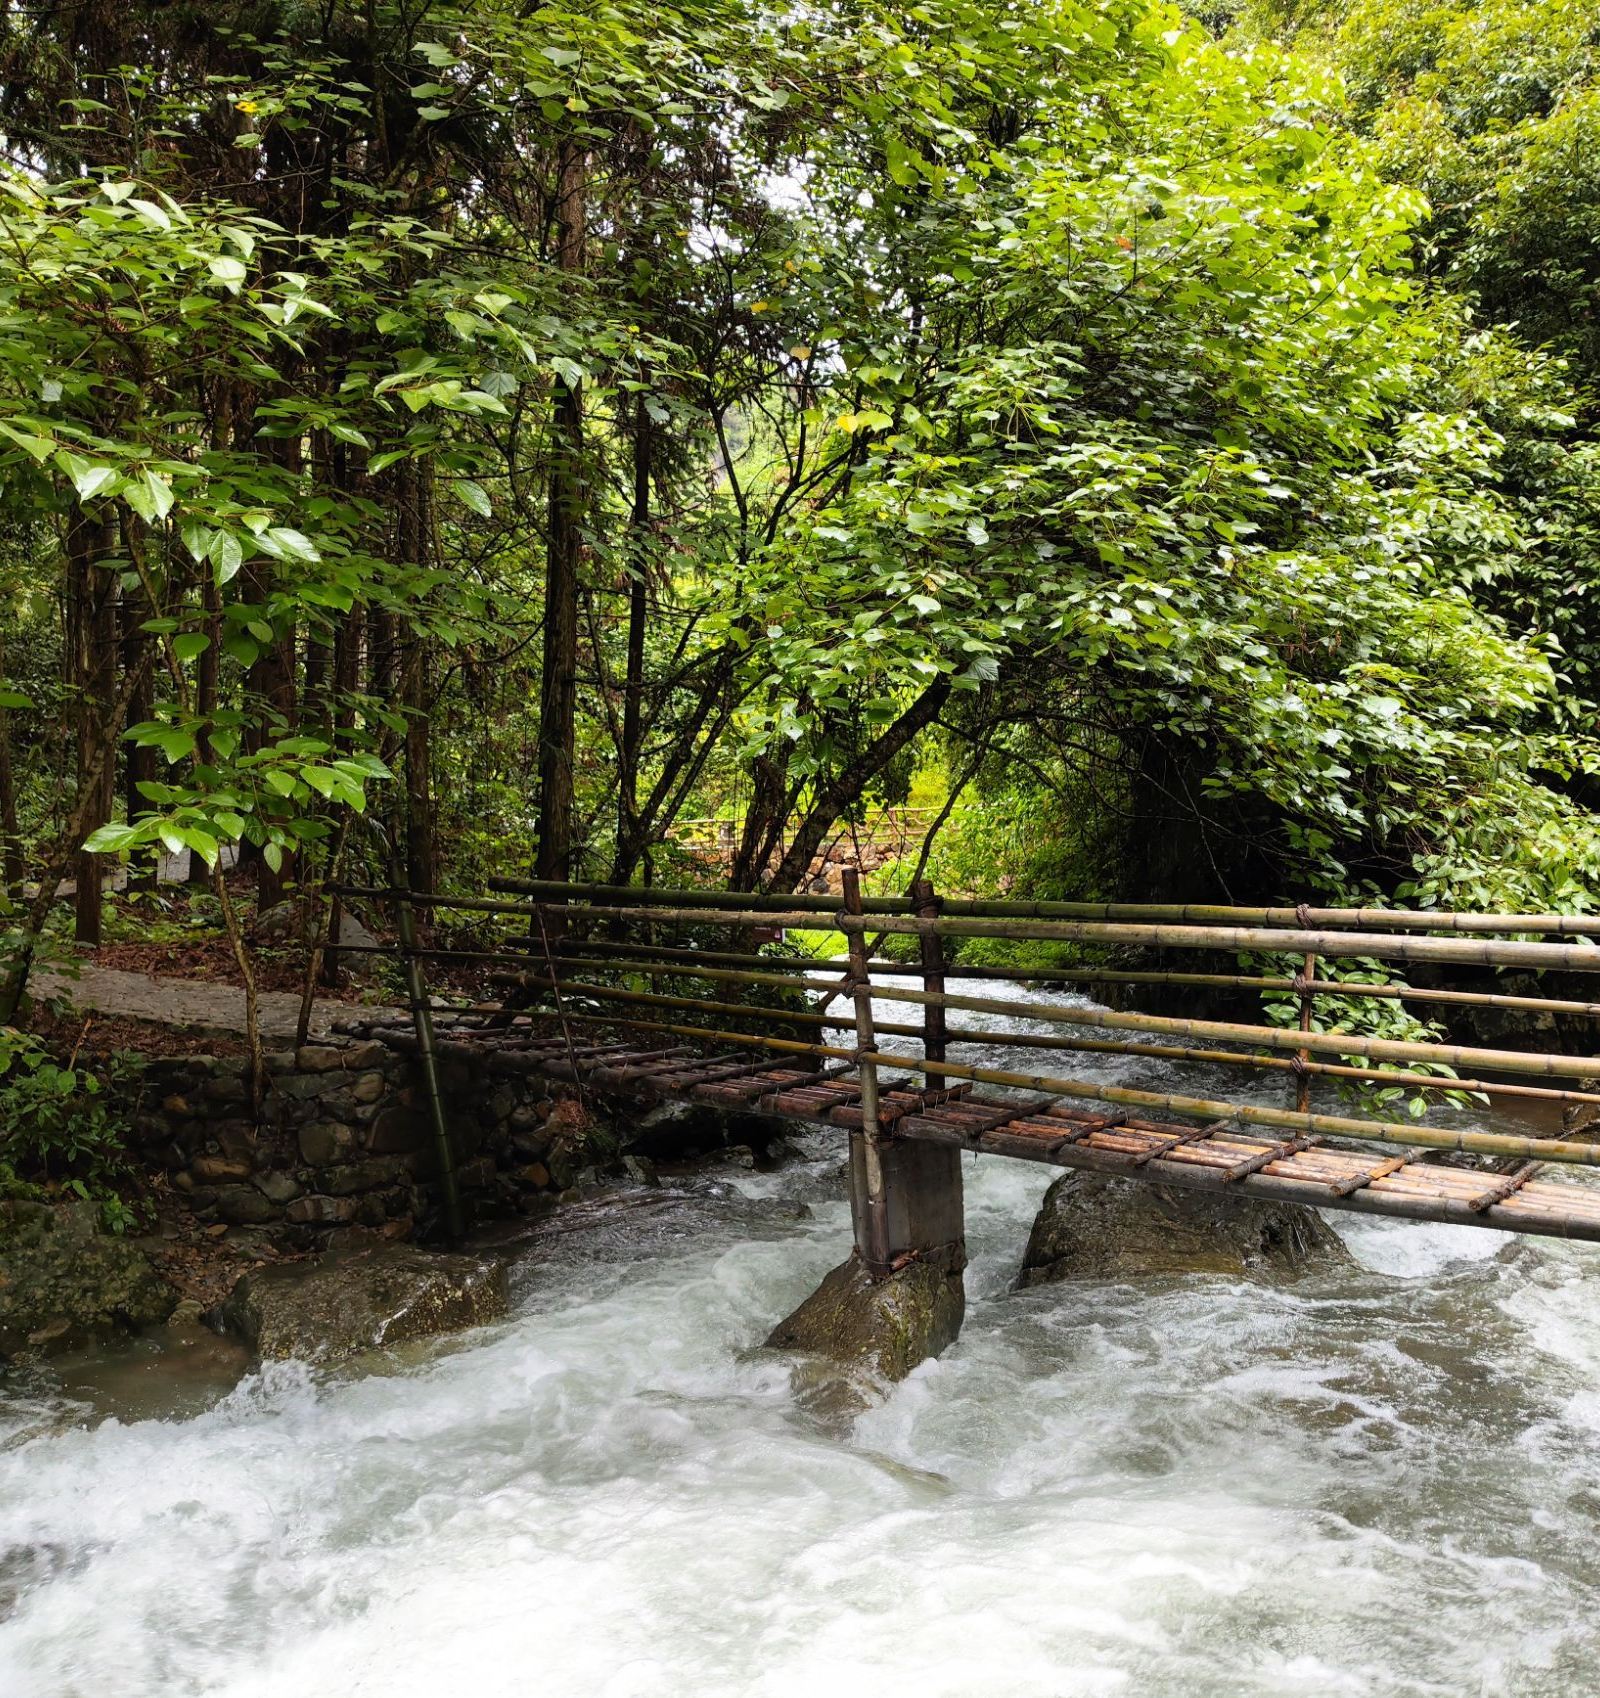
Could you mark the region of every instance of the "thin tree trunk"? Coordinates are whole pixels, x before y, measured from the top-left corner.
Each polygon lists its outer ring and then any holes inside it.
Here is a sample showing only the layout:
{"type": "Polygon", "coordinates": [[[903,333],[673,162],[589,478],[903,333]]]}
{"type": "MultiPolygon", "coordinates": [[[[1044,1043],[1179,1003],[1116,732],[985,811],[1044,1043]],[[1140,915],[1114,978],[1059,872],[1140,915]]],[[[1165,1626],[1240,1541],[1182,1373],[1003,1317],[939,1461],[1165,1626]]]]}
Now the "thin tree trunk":
{"type": "MultiPolygon", "coordinates": [[[[405,716],[405,803],[404,836],[408,880],[412,889],[430,895],[437,887],[437,850],[432,788],[431,657],[429,640],[425,633],[412,627],[406,631],[401,666],[401,701],[405,716]]],[[[419,466],[403,468],[397,512],[396,559],[424,568],[431,558],[433,521],[431,468],[419,466]]]]}
{"type": "MultiPolygon", "coordinates": [[[[202,723],[197,736],[197,760],[208,764],[211,758],[210,725],[218,707],[219,653],[221,634],[221,597],[210,567],[202,567],[201,598],[205,614],[204,631],[210,642],[199,658],[197,677],[197,713],[202,723]]],[[[191,851],[188,872],[188,883],[193,886],[210,885],[211,869],[198,851],[191,851]]]]}
{"type": "Polygon", "coordinates": [[[951,692],[949,682],[942,679],[929,686],[888,728],[819,791],[788,849],[769,881],[769,889],[791,892],[805,876],[830,827],[842,811],[858,800],[868,783],[885,768],[913,737],[933,722],[951,692]]]}
{"type": "MultiPolygon", "coordinates": [[[[93,752],[87,788],[80,792],[53,850],[45,856],[39,887],[27,912],[0,980],[0,1026],[13,1022],[27,987],[40,937],[60,885],[70,870],[79,845],[92,827],[86,822],[103,796],[103,773],[111,765],[112,749],[103,741],[93,752]]],[[[151,656],[147,646],[135,674],[124,676],[110,715],[114,723],[125,710],[128,699],[147,670],[151,656]]]]}
{"type": "MultiPolygon", "coordinates": [[[[116,577],[99,564],[113,553],[116,540],[111,517],[92,519],[80,512],[74,516],[69,529],[69,675],[76,692],[78,839],[110,820],[115,789],[114,741],[120,717],[111,715],[110,700],[115,687],[116,577]]],[[[75,859],[75,941],[96,948],[101,941],[102,857],[79,851],[75,859]]]]}
{"type": "MultiPolygon", "coordinates": [[[[539,734],[537,877],[566,880],[571,874],[574,800],[578,586],[583,510],[583,399],[580,385],[557,376],[554,406],[539,734]]],[[[555,262],[558,269],[573,275],[582,272],[586,229],[587,158],[581,144],[571,140],[561,143],[554,214],[557,233],[555,262]]]]}
{"type": "MultiPolygon", "coordinates": [[[[0,704],[0,866],[6,894],[12,901],[21,900],[25,870],[19,826],[13,769],[11,732],[9,710],[0,704]]],[[[5,660],[3,639],[0,639],[0,687],[5,683],[5,660]]]]}
{"type": "MultiPolygon", "coordinates": [[[[143,679],[130,695],[125,720],[127,729],[150,720],[153,709],[153,697],[147,669],[139,666],[140,652],[149,639],[138,627],[142,618],[155,616],[142,597],[132,607],[125,603],[121,649],[124,673],[143,679]]],[[[129,743],[124,754],[124,796],[125,816],[130,825],[150,806],[138,786],[154,781],[156,775],[153,749],[129,743]]],[[[131,863],[128,872],[128,884],[130,891],[137,886],[156,890],[159,885],[160,861],[152,857],[143,870],[137,871],[131,863]]]]}
{"type": "Polygon", "coordinates": [[[634,445],[628,628],[622,735],[619,753],[619,789],[616,864],[637,859],[640,834],[638,791],[643,733],[643,702],[645,649],[648,619],[650,498],[652,467],[652,422],[643,396],[637,404],[634,445]]]}

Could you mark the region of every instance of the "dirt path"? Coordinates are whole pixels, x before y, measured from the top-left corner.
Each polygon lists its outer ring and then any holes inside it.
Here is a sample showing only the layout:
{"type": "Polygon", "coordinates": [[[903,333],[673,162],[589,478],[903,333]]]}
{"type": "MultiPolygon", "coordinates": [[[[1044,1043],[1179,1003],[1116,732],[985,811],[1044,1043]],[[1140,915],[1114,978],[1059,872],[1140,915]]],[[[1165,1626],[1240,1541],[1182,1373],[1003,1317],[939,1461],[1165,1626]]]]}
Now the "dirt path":
{"type": "MultiPolygon", "coordinates": [[[[65,996],[76,1009],[218,1035],[241,1036],[245,1033],[245,997],[242,988],[212,981],[162,977],[85,963],[75,978],[56,971],[39,972],[35,986],[40,995],[65,996]]],[[[259,997],[259,1015],[264,1044],[274,1047],[294,1043],[301,999],[296,993],[263,991],[259,997]]],[[[337,1019],[372,1017],[372,1007],[335,1000],[318,999],[313,1006],[311,1030],[314,1035],[325,1035],[337,1019]]]]}

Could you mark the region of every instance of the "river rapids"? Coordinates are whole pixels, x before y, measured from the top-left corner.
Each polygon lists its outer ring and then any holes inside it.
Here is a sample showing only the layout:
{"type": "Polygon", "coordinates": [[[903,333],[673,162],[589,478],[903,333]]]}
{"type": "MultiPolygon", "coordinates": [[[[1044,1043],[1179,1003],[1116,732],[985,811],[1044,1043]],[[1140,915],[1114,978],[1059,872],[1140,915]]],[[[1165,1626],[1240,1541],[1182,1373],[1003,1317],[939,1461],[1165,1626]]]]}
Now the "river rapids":
{"type": "MultiPolygon", "coordinates": [[[[1289,1284],[1206,1277],[1011,1289],[1030,1221],[1052,1172],[994,1158],[968,1162],[969,1308],[960,1343],[842,1427],[814,1417],[783,1359],[750,1350],[849,1247],[839,1140],[818,1132],[776,1173],[716,1172],[613,1208],[584,1204],[517,1258],[513,1315],[497,1325],[339,1373],[277,1363],[236,1378],[184,1380],[145,1357],[0,1379],[0,1695],[9,1698],[1090,1698],[1568,1698],[1600,1690],[1600,1248],[1330,1214],[1354,1260],[1289,1284]]],[[[1176,1088],[1180,1075],[1151,1062],[1009,1050],[999,1064],[1176,1088]]],[[[1183,1086],[1239,1095],[1239,1080],[1185,1070],[1183,1086]]]]}

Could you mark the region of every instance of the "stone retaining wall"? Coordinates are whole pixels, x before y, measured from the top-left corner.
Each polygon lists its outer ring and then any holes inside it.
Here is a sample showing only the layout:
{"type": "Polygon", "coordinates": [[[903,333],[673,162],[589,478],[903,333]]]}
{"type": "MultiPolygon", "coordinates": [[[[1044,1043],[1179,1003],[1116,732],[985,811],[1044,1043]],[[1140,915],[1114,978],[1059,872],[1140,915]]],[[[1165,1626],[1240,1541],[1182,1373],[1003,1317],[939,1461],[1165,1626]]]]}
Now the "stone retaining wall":
{"type": "MultiPolygon", "coordinates": [[[[262,1125],[252,1121],[243,1058],[199,1056],[148,1061],[132,1118],[134,1144],[145,1162],[164,1169],[201,1219],[227,1229],[257,1229],[292,1243],[317,1244],[339,1227],[382,1228],[397,1236],[428,1235],[437,1211],[432,1125],[409,1061],[378,1041],[328,1041],[270,1056],[262,1125]]],[[[498,1077],[446,1062],[439,1068],[465,1206],[473,1216],[525,1211],[571,1186],[598,1136],[576,1101],[556,1097],[544,1081],[498,1077]]]]}

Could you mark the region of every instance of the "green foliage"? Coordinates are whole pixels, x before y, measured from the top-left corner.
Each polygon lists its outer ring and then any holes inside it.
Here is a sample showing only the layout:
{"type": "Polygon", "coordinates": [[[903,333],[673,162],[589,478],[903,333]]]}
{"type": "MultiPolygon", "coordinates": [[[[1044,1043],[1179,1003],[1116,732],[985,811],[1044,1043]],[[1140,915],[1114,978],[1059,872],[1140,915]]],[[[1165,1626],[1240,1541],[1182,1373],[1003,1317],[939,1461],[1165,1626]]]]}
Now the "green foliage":
{"type": "Polygon", "coordinates": [[[1124,893],[1165,778],[1200,825],[1191,867],[1240,896],[1285,886],[1432,902],[1586,905],[1600,861],[1589,801],[1600,640],[1577,592],[1593,574],[1600,468],[1562,358],[1529,355],[1488,317],[1582,362],[1594,322],[1590,35],[1547,0],[1440,0],[1271,19],[1301,31],[1297,50],[1225,40],[1150,0],[932,0],[924,7],[571,4],[550,8],[342,3],[272,16],[233,1],[203,10],[136,4],[72,46],[53,14],[19,26],[5,112],[38,153],[0,179],[0,560],[36,607],[111,581],[151,670],[149,697],[108,733],[85,712],[94,681],[14,715],[31,750],[58,709],[121,741],[132,808],[88,839],[96,853],[256,848],[273,871],[331,854],[343,825],[402,774],[416,860],[434,826],[464,884],[520,858],[533,828],[548,549],[566,478],[580,489],[576,787],[580,864],[625,878],[687,866],[667,831],[687,811],[730,818],[740,880],[805,876],[805,821],[824,833],[908,792],[927,762],[982,768],[934,865],[941,882],[1124,893]],[[71,55],[83,53],[107,98],[85,101],[71,55]]]}
{"type": "Polygon", "coordinates": [[[121,1233],[137,1222],[138,1214],[119,1195],[131,1172],[125,1145],[127,1123],[112,1093],[126,1091],[138,1072],[133,1058],[115,1057],[102,1071],[57,1060],[38,1038],[10,1027],[0,1027],[0,1195],[35,1195],[64,1192],[98,1204],[107,1230],[121,1233]]]}

